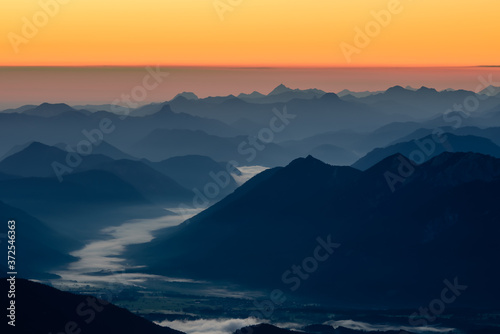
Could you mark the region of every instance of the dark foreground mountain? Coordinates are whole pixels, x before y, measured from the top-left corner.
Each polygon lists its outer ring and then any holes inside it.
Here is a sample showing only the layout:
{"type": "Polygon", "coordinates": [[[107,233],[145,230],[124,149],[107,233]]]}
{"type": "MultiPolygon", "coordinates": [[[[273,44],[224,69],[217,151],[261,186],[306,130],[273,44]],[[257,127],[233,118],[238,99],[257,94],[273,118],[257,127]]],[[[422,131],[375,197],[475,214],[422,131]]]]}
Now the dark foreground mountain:
{"type": "Polygon", "coordinates": [[[264,289],[278,289],[307,299],[345,306],[362,307],[408,306],[413,307],[424,306],[439,296],[443,289],[453,290],[454,306],[483,307],[498,306],[500,270],[496,264],[500,246],[497,241],[500,231],[500,159],[473,153],[444,153],[415,168],[402,155],[391,156],[364,172],[348,167],[334,167],[310,157],[293,161],[287,167],[268,170],[256,176],[225,199],[179,226],[168,230],[145,247],[130,248],[130,255],[150,267],[151,272],[233,282],[264,289]]]}
{"type": "MultiPolygon", "coordinates": [[[[16,296],[15,300],[16,306],[16,316],[15,327],[8,325],[5,316],[2,322],[2,333],[31,333],[36,334],[59,333],[85,333],[102,334],[114,333],[135,334],[139,333],[152,334],[181,334],[183,333],[166,327],[161,327],[122,308],[117,307],[105,300],[86,295],[77,295],[61,291],[48,286],[18,278],[15,283],[16,296]]],[[[7,293],[2,297],[4,301],[3,305],[7,305],[6,300],[9,282],[3,277],[0,282],[1,289],[7,293]]]]}

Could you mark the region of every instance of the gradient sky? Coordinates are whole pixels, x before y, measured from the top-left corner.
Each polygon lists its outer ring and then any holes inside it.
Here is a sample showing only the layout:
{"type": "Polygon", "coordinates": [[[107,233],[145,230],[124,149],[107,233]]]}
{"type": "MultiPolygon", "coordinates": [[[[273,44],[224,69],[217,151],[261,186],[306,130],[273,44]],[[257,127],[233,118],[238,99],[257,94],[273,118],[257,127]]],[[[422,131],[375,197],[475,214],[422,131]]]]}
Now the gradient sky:
{"type": "MultiPolygon", "coordinates": [[[[491,65],[497,63],[500,52],[500,1],[490,0],[400,0],[400,13],[393,14],[389,24],[372,38],[368,46],[359,48],[359,53],[353,54],[349,64],[339,47],[343,42],[354,46],[355,27],[363,28],[374,19],[370,12],[386,9],[392,0],[319,0],[296,1],[284,0],[243,0],[220,18],[213,5],[218,0],[65,0],[53,17],[42,23],[38,31],[27,38],[22,33],[25,19],[33,23],[33,15],[42,20],[40,2],[50,3],[56,0],[0,0],[1,7],[0,22],[0,66],[71,65],[133,65],[154,64],[189,66],[287,66],[293,67],[324,66],[458,66],[491,65]],[[17,54],[11,42],[15,35],[26,38],[18,47],[17,54]]],[[[238,3],[238,0],[222,0],[218,3],[238,3]]]]}

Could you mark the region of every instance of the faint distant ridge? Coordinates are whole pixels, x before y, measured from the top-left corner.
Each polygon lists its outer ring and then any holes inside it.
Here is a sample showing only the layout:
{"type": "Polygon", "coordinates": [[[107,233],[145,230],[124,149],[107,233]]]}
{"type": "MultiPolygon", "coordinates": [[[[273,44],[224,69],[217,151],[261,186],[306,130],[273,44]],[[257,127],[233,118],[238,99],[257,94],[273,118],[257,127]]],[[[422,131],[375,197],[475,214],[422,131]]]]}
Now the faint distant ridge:
{"type": "Polygon", "coordinates": [[[283,84],[280,84],[271,91],[268,95],[276,95],[285,93],[293,91],[293,90],[287,87],[283,84]]]}
{"type": "Polygon", "coordinates": [[[197,100],[199,99],[197,95],[192,92],[183,92],[178,94],[171,100],[173,100],[179,97],[182,97],[188,100],[197,100]]]}
{"type": "Polygon", "coordinates": [[[23,111],[22,113],[29,115],[39,116],[46,117],[51,117],[59,115],[66,112],[77,111],[65,103],[52,104],[48,103],[43,103],[35,108],[23,111]]]}
{"type": "Polygon", "coordinates": [[[479,92],[479,94],[481,94],[486,95],[491,97],[494,96],[499,96],[500,94],[500,87],[498,87],[490,85],[490,86],[487,87],[479,92]]]}
{"type": "Polygon", "coordinates": [[[412,154],[418,153],[419,147],[423,143],[430,144],[433,149],[426,155],[419,154],[418,158],[424,157],[422,161],[416,161],[420,164],[444,152],[474,152],[492,156],[500,159],[500,147],[496,145],[489,139],[481,137],[469,135],[465,136],[458,136],[450,133],[446,133],[441,137],[446,139],[443,143],[439,142],[433,142],[433,135],[428,135],[417,140],[400,142],[383,148],[377,148],[373,150],[353,164],[352,167],[361,170],[366,170],[389,156],[399,153],[407,157],[413,157],[412,154]]]}
{"type": "Polygon", "coordinates": [[[242,93],[238,95],[238,98],[242,99],[249,98],[249,99],[262,98],[267,96],[259,92],[255,91],[253,92],[249,94],[242,93]]]}
{"type": "Polygon", "coordinates": [[[325,92],[321,90],[317,89],[308,89],[304,90],[298,89],[292,89],[288,87],[283,84],[280,84],[269,93],[268,96],[273,95],[277,95],[291,92],[300,93],[310,93],[314,94],[321,95],[325,94],[325,92]]]}
{"type": "Polygon", "coordinates": [[[34,105],[23,105],[23,106],[16,108],[12,108],[3,110],[2,113],[21,113],[24,111],[32,109],[38,106],[34,105]]]}
{"type": "MultiPolygon", "coordinates": [[[[0,162],[0,172],[12,175],[27,177],[55,177],[54,171],[51,164],[55,161],[64,162],[67,156],[67,152],[56,147],[43,144],[39,142],[34,141],[25,145],[21,145],[12,152],[5,159],[0,162]]],[[[81,166],[86,168],[112,160],[112,159],[102,155],[94,154],[86,156],[81,166]]]]}
{"type": "Polygon", "coordinates": [[[293,89],[286,86],[282,83],[273,89],[269,94],[265,95],[259,92],[255,91],[250,94],[245,94],[243,93],[238,95],[238,98],[246,102],[257,103],[268,103],[287,102],[294,99],[310,99],[319,98],[325,94],[325,92],[321,90],[312,88],[303,90],[301,89],[293,89]]]}
{"type": "Polygon", "coordinates": [[[341,91],[336,94],[340,97],[343,97],[349,95],[350,95],[356,98],[361,98],[385,92],[383,91],[365,91],[357,92],[346,89],[345,89],[341,91]]]}

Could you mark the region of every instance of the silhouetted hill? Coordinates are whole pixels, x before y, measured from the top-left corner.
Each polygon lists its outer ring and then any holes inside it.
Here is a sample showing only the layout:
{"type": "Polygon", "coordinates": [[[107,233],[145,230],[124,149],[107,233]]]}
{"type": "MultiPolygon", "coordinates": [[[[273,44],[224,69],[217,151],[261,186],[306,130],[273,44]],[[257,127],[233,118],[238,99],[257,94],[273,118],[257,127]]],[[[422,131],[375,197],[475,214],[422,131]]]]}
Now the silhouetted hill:
{"type": "MultiPolygon", "coordinates": [[[[443,132],[450,133],[459,136],[473,136],[486,138],[490,140],[495,144],[500,146],[500,127],[480,128],[471,126],[467,126],[456,128],[450,126],[445,127],[440,127],[439,130],[443,132]]],[[[424,137],[433,134],[436,129],[434,128],[420,128],[416,130],[403,137],[399,138],[390,144],[397,144],[397,143],[409,141],[424,137]]]]}
{"type": "Polygon", "coordinates": [[[356,161],[357,157],[355,154],[350,151],[344,149],[336,146],[327,144],[323,144],[316,147],[307,153],[322,161],[332,165],[340,165],[344,166],[351,165],[353,161],[356,161]]]}
{"type": "MultiPolygon", "coordinates": [[[[371,105],[384,102],[392,102],[395,107],[394,109],[389,109],[389,105],[386,105],[386,112],[391,113],[400,112],[418,119],[423,119],[444,113],[458,103],[463,103],[466,99],[476,95],[475,92],[463,90],[443,91],[439,92],[432,88],[422,87],[416,90],[406,89],[400,86],[394,86],[382,93],[359,98],[355,101],[357,101],[371,105]],[[401,106],[409,106],[407,110],[401,106]]],[[[498,104],[498,100],[492,98],[490,99],[482,100],[477,111],[482,111],[487,110],[498,104]]]]}
{"type": "Polygon", "coordinates": [[[202,130],[206,132],[223,136],[229,136],[238,134],[236,131],[226,124],[214,119],[194,116],[184,113],[173,112],[169,104],[162,107],[158,112],[148,116],[145,119],[160,125],[160,128],[169,129],[179,129],[198,130],[202,130]]]}
{"type": "Polygon", "coordinates": [[[384,147],[400,137],[404,136],[421,127],[421,123],[413,122],[394,122],[381,127],[373,131],[367,132],[360,132],[348,130],[334,131],[330,131],[316,134],[312,136],[297,140],[281,142],[279,144],[288,149],[295,150],[303,154],[309,152],[315,148],[322,145],[333,145],[345,149],[358,156],[365,154],[378,147],[384,147]]]}
{"type": "Polygon", "coordinates": [[[184,93],[180,93],[175,96],[174,99],[178,97],[182,97],[187,99],[190,100],[197,100],[198,98],[198,96],[192,92],[182,92],[184,93]]]}
{"type": "Polygon", "coordinates": [[[442,144],[440,139],[436,140],[435,136],[431,135],[412,141],[404,142],[396,144],[383,148],[378,148],[372,151],[362,158],[355,162],[352,166],[363,171],[367,169],[389,156],[399,153],[412,159],[419,164],[420,164],[444,152],[473,152],[485,154],[500,158],[500,147],[496,145],[488,139],[474,136],[458,136],[447,133],[443,133],[440,138],[447,138],[442,144]]]}
{"type": "MultiPolygon", "coordinates": [[[[0,233],[7,235],[9,229],[7,223],[10,219],[16,221],[16,239],[15,243],[16,249],[16,266],[19,277],[44,278],[49,277],[48,271],[55,269],[76,260],[75,258],[69,255],[69,252],[81,247],[81,243],[68,236],[64,236],[52,229],[42,222],[20,210],[0,202],[0,219],[3,223],[0,229],[0,233]]],[[[2,239],[0,244],[7,249],[7,237],[2,239]]]]}
{"type": "Polygon", "coordinates": [[[258,99],[267,96],[259,92],[255,91],[249,94],[243,93],[242,93],[237,96],[239,98],[243,100],[245,100],[258,99]]]}
{"type": "MultiPolygon", "coordinates": [[[[35,142],[29,142],[22,144],[13,146],[13,147],[0,158],[0,162],[1,161],[10,156],[23,150],[35,142]]],[[[57,144],[56,147],[58,147],[57,144]]]]}
{"type": "Polygon", "coordinates": [[[202,131],[157,129],[138,142],[130,151],[134,154],[155,161],[164,160],[175,156],[196,155],[202,155],[207,156],[217,161],[228,161],[235,160],[241,165],[253,165],[274,166],[279,165],[290,159],[294,155],[281,147],[273,143],[265,144],[258,142],[258,146],[262,149],[259,151],[250,144],[250,140],[248,136],[229,137],[231,138],[210,135],[202,131]],[[252,157],[255,157],[252,161],[247,161],[252,157]]]}
{"type": "Polygon", "coordinates": [[[359,98],[366,97],[372,95],[378,94],[384,92],[382,91],[368,91],[356,92],[346,89],[343,90],[336,94],[342,98],[347,96],[349,95],[355,98],[359,98]]]}
{"type": "MultiPolygon", "coordinates": [[[[186,189],[191,190],[195,188],[203,192],[205,187],[209,184],[219,181],[227,185],[221,189],[221,193],[214,199],[219,199],[234,191],[238,186],[231,175],[228,183],[226,177],[233,168],[228,168],[227,163],[223,162],[219,163],[208,157],[195,155],[174,157],[158,162],[154,163],[146,161],[151,167],[175,180],[186,189]]],[[[242,174],[236,169],[235,171],[237,175],[242,174]]]]}
{"type": "Polygon", "coordinates": [[[294,99],[311,99],[318,98],[325,94],[325,92],[321,90],[315,89],[308,89],[304,90],[298,89],[293,89],[289,88],[282,84],[280,84],[271,91],[267,96],[257,92],[253,92],[252,94],[241,94],[237,97],[242,100],[247,102],[258,103],[271,103],[286,102],[290,101],[294,99]]]}
{"type": "Polygon", "coordinates": [[[22,111],[25,115],[32,115],[44,117],[50,117],[54,116],[59,115],[66,112],[78,112],[68,105],[63,103],[55,104],[44,103],[34,108],[22,111]]]}
{"type": "Polygon", "coordinates": [[[125,160],[117,160],[98,165],[92,167],[93,170],[101,170],[110,172],[116,175],[139,191],[143,197],[151,201],[159,203],[167,206],[171,205],[174,206],[179,203],[191,200],[194,196],[193,192],[183,187],[172,178],[156,170],[144,163],[139,161],[125,160]]]}
{"type": "MultiPolygon", "coordinates": [[[[68,332],[68,328],[73,334],[77,332],[99,334],[117,333],[132,334],[140,333],[151,334],[183,334],[178,331],[166,327],[162,327],[134,314],[127,310],[116,306],[107,301],[87,295],[78,295],[66,292],[38,283],[21,279],[16,279],[16,327],[7,326],[7,320],[2,321],[2,333],[28,333],[39,334],[68,332]]],[[[3,277],[0,284],[3,291],[8,291],[8,281],[3,277]]],[[[2,300],[6,301],[6,293],[2,300]]]]}
{"type": "MultiPolygon", "coordinates": [[[[261,129],[269,126],[271,121],[276,115],[273,110],[283,111],[285,106],[289,114],[295,116],[289,123],[284,130],[276,134],[276,140],[284,140],[301,138],[324,132],[356,128],[360,131],[372,130],[394,121],[406,121],[410,118],[393,113],[389,116],[386,112],[376,109],[367,104],[356,102],[342,101],[336,94],[328,93],[318,97],[307,99],[295,97],[286,102],[268,102],[264,103],[248,102],[233,98],[219,104],[209,103],[205,100],[189,101],[171,101],[172,108],[177,111],[199,116],[208,116],[222,121],[226,123],[231,124],[242,119],[246,119],[252,123],[259,124],[261,129]]],[[[281,95],[272,95],[276,97],[281,95]]]]}
{"type": "Polygon", "coordinates": [[[396,176],[401,165],[400,155],[391,156],[364,172],[348,167],[329,166],[311,157],[295,160],[286,167],[267,170],[249,181],[223,200],[181,225],[168,231],[145,247],[132,247],[129,252],[150,265],[151,272],[233,282],[249,286],[290,291],[308,300],[319,300],[337,305],[363,307],[405,306],[416,307],[430,302],[443,288],[443,280],[457,281],[470,287],[457,300],[454,306],[485,307],[496,305],[500,292],[496,283],[500,278],[500,271],[493,264],[500,249],[495,237],[500,233],[500,208],[494,204],[500,200],[500,159],[474,153],[444,153],[417,167],[393,185],[396,191],[391,191],[389,173],[396,176]],[[336,244],[330,258],[320,263],[302,279],[287,270],[312,254],[318,244],[317,238],[336,244]]]}
{"type": "Polygon", "coordinates": [[[37,107],[36,105],[24,105],[22,106],[17,108],[13,108],[7,109],[0,111],[3,113],[21,113],[24,111],[33,109],[37,107]]]}
{"type": "Polygon", "coordinates": [[[490,85],[489,86],[480,91],[479,94],[482,94],[490,96],[495,96],[499,94],[500,94],[500,87],[497,87],[490,85]]]}
{"type": "Polygon", "coordinates": [[[97,105],[91,104],[88,104],[84,105],[73,105],[72,108],[78,110],[83,110],[91,112],[101,112],[99,111],[111,112],[116,113],[122,115],[122,114],[126,114],[131,110],[127,107],[121,106],[114,104],[103,104],[97,105]]]}
{"type": "Polygon", "coordinates": [[[134,187],[114,174],[106,171],[92,170],[87,172],[76,173],[65,176],[64,182],[60,182],[55,178],[25,178],[2,181],[0,183],[0,199],[6,203],[24,210],[48,223],[50,227],[67,234],[74,234],[84,238],[107,226],[138,218],[153,217],[169,214],[169,212],[161,209],[145,199],[134,187]]]}
{"type": "MultiPolygon", "coordinates": [[[[56,174],[53,168],[53,163],[57,162],[63,165],[67,165],[66,162],[68,152],[55,147],[42,144],[37,142],[33,142],[20,151],[9,156],[0,162],[0,172],[26,177],[55,177],[56,174]]],[[[78,167],[87,169],[101,163],[112,161],[112,159],[102,155],[88,155],[81,158],[81,163],[78,167]]]]}
{"type": "MultiPolygon", "coordinates": [[[[90,133],[94,140],[99,137],[94,133],[101,130],[101,125],[106,124],[107,129],[104,135],[104,140],[119,149],[128,153],[127,147],[152,131],[159,128],[202,130],[208,133],[221,136],[235,136],[241,133],[222,122],[204,117],[195,117],[185,114],[166,111],[143,117],[135,117],[131,116],[125,117],[104,111],[99,111],[92,113],[85,113],[81,111],[64,112],[50,117],[43,117],[20,113],[0,113],[0,132],[10,140],[0,142],[0,155],[4,155],[14,146],[36,141],[52,145],[63,142],[74,146],[84,140],[89,140],[84,132],[90,133]]],[[[164,104],[167,109],[168,104],[164,104]]]]}
{"type": "Polygon", "coordinates": [[[103,155],[111,158],[115,160],[127,159],[130,160],[138,160],[137,158],[121,150],[110,144],[105,141],[103,141],[98,145],[93,146],[93,150],[92,153],[98,155],[103,155]]]}

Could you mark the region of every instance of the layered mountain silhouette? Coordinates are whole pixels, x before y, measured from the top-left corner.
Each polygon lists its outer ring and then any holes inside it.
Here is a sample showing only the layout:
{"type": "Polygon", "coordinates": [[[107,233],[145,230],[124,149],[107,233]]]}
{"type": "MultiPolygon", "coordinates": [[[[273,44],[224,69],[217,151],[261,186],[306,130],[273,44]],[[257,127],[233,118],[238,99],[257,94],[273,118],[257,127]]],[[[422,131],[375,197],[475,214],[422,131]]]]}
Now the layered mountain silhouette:
{"type": "MultiPolygon", "coordinates": [[[[14,219],[15,223],[17,237],[15,242],[16,250],[15,254],[18,274],[22,277],[55,278],[47,273],[77,259],[67,254],[83,246],[83,244],[69,235],[63,235],[58,231],[49,227],[48,225],[29,215],[23,211],[0,202],[0,220],[5,223],[0,230],[0,233],[4,234],[0,244],[7,249],[7,237],[8,227],[7,222],[14,219]]],[[[2,272],[11,272],[5,266],[8,262],[2,262],[2,272]]]]}
{"type": "MultiPolygon", "coordinates": [[[[475,92],[463,90],[443,91],[439,92],[432,88],[422,87],[416,90],[408,89],[398,86],[394,86],[382,93],[372,95],[357,99],[357,101],[373,105],[384,103],[386,112],[400,112],[405,110],[400,107],[405,106],[409,107],[410,114],[414,117],[421,119],[443,113],[451,109],[458,104],[463,104],[466,99],[472,97],[477,96],[475,92]],[[386,102],[392,102],[395,108],[390,108],[386,102]]],[[[479,110],[486,110],[492,107],[496,104],[495,99],[487,99],[480,102],[479,110]]]]}
{"type": "Polygon", "coordinates": [[[380,92],[341,91],[339,95],[315,89],[292,89],[282,84],[267,94],[256,93],[201,98],[185,91],[169,101],[150,104],[134,109],[105,105],[70,106],[66,104],[27,105],[0,113],[0,131],[6,140],[0,141],[0,197],[3,221],[13,216],[23,222],[23,258],[26,276],[47,277],[47,270],[74,260],[68,253],[106,227],[132,220],[173,214],[163,208],[193,201],[194,192],[216,182],[222,190],[211,200],[218,203],[182,225],[162,232],[151,244],[130,247],[128,255],[140,265],[147,265],[150,273],[234,283],[254,289],[281,289],[306,300],[353,307],[417,307],[426,304],[440,294],[445,280],[468,286],[453,305],[470,307],[493,306],[500,295],[495,283],[500,278],[496,266],[498,223],[500,135],[500,97],[493,86],[478,92],[395,86],[380,92]],[[313,253],[320,239],[341,245],[304,280],[295,273],[282,275],[313,253]],[[87,141],[92,149],[59,181],[53,169],[54,161],[67,165],[68,147],[75,150],[87,141]],[[239,187],[228,170],[228,164],[272,167],[239,187]],[[460,105],[475,97],[481,102],[473,112],[460,111],[460,105]],[[48,261],[33,261],[24,252],[40,254],[48,261]],[[433,140],[437,130],[448,138],[443,144],[433,140]],[[270,132],[273,138],[266,143],[256,137],[270,132]],[[424,158],[415,166],[415,150],[423,152],[424,158]]]}
{"type": "Polygon", "coordinates": [[[322,161],[332,165],[350,165],[352,162],[357,160],[357,155],[350,151],[337,146],[326,144],[322,144],[307,152],[307,154],[315,157],[322,161]]]}
{"type": "Polygon", "coordinates": [[[500,127],[480,128],[471,126],[467,126],[456,128],[449,126],[445,127],[433,128],[420,128],[414,131],[403,137],[398,139],[391,143],[392,144],[409,141],[425,137],[426,136],[434,134],[437,130],[441,133],[451,133],[458,136],[473,136],[486,138],[490,140],[497,145],[500,145],[500,127]]]}
{"type": "MultiPolygon", "coordinates": [[[[138,160],[137,158],[125,152],[110,144],[103,140],[97,145],[93,146],[92,154],[103,155],[111,158],[115,160],[127,159],[128,160],[138,160]]],[[[54,145],[66,151],[67,149],[67,145],[62,144],[58,145],[54,145]]],[[[73,151],[75,151],[78,149],[76,147],[72,147],[73,151]]]]}
{"type": "Polygon", "coordinates": [[[466,289],[455,302],[455,306],[484,307],[496,305],[500,292],[496,283],[500,278],[500,270],[493,265],[500,250],[496,238],[500,231],[500,212],[495,204],[500,198],[500,159],[476,153],[443,153],[416,167],[400,155],[392,155],[363,172],[350,167],[334,167],[310,157],[295,160],[286,167],[270,169],[256,176],[223,200],[178,227],[170,229],[145,247],[132,247],[129,252],[143,264],[148,264],[151,272],[233,282],[248,286],[292,292],[306,299],[345,306],[360,307],[411,306],[425,305],[446,287],[444,281],[466,289]],[[313,266],[304,262],[320,246],[324,248],[322,255],[331,253],[328,259],[313,266]],[[292,272],[293,265],[309,266],[308,271],[292,272]]]}
{"type": "Polygon", "coordinates": [[[176,181],[185,188],[190,190],[197,189],[201,191],[210,183],[218,182],[225,186],[221,188],[221,194],[214,199],[221,199],[235,190],[238,186],[232,175],[241,175],[241,172],[234,166],[228,162],[217,162],[209,157],[197,155],[187,155],[174,157],[158,162],[154,162],[144,161],[151,167],[176,181]]]}
{"type": "Polygon", "coordinates": [[[282,164],[286,161],[289,161],[294,155],[290,152],[276,144],[259,141],[256,137],[243,136],[233,137],[222,137],[208,134],[202,131],[157,129],[149,134],[134,145],[131,151],[134,155],[139,155],[145,158],[155,161],[159,161],[178,156],[193,155],[202,155],[207,156],[216,161],[229,161],[233,160],[237,161],[239,165],[246,165],[251,164],[255,165],[274,166],[282,164]],[[252,140],[257,141],[256,145],[252,140]]]}
{"type": "MultiPolygon", "coordinates": [[[[183,334],[178,331],[157,325],[120,307],[115,306],[107,300],[88,295],[79,295],[61,291],[51,287],[38,283],[22,279],[16,279],[16,318],[15,327],[7,325],[7,321],[2,322],[3,333],[41,333],[80,332],[86,332],[98,334],[111,333],[183,334]]],[[[4,291],[8,291],[8,282],[4,277],[1,281],[0,286],[4,291]]]]}
{"type": "Polygon", "coordinates": [[[156,202],[165,206],[174,206],[179,203],[191,200],[194,196],[193,192],[183,187],[173,179],[156,170],[142,162],[122,159],[109,162],[94,166],[89,169],[96,170],[100,170],[110,172],[129,184],[141,193],[143,197],[153,202],[156,202]]]}
{"type": "MultiPolygon", "coordinates": [[[[37,142],[33,142],[18,152],[11,155],[0,161],[0,172],[25,177],[55,177],[56,175],[52,164],[56,162],[66,165],[68,156],[68,152],[56,147],[50,146],[37,142]]],[[[83,157],[78,167],[85,169],[89,169],[95,166],[103,163],[113,161],[108,156],[94,154],[83,157]]],[[[78,161],[76,160],[69,160],[72,162],[78,161]]],[[[68,166],[69,169],[74,169],[72,168],[68,166]]]]}
{"type": "Polygon", "coordinates": [[[63,103],[59,104],[54,104],[44,103],[32,109],[24,110],[21,112],[24,114],[45,117],[50,117],[59,115],[68,112],[75,112],[77,111],[68,105],[63,103]]]}
{"type": "Polygon", "coordinates": [[[269,103],[288,102],[294,99],[311,99],[318,98],[325,94],[325,92],[321,90],[315,89],[308,89],[304,90],[298,89],[292,89],[288,87],[283,84],[280,84],[272,90],[269,94],[265,95],[255,92],[251,94],[241,94],[237,97],[247,102],[262,103],[269,103]]]}
{"type": "MultiPolygon", "coordinates": [[[[0,170],[11,179],[23,177],[40,177],[55,178],[59,173],[61,177],[60,181],[64,181],[69,173],[100,170],[110,172],[139,191],[143,197],[163,205],[173,205],[192,198],[193,193],[179,185],[176,181],[150,167],[147,163],[134,160],[124,159],[114,160],[110,157],[100,154],[83,155],[78,158],[70,157],[68,152],[56,147],[45,145],[34,141],[16,153],[12,154],[0,162],[0,170]],[[55,163],[62,167],[55,168],[55,163]]],[[[106,153],[117,158],[130,156],[103,141],[96,149],[96,152],[106,153]]],[[[69,151],[74,153],[77,149],[69,151]]]]}
{"type": "Polygon", "coordinates": [[[350,130],[332,131],[317,134],[297,140],[285,141],[278,143],[282,146],[291,150],[296,150],[302,154],[306,154],[321,145],[331,145],[339,147],[349,151],[354,155],[359,157],[367,153],[376,148],[384,147],[422,127],[422,124],[417,122],[394,122],[383,126],[373,131],[367,132],[363,132],[350,130]]]}
{"type": "Polygon", "coordinates": [[[93,235],[102,228],[131,219],[162,216],[169,213],[148,201],[138,190],[118,176],[110,172],[101,170],[91,170],[65,176],[64,182],[59,182],[58,178],[48,178],[34,177],[5,180],[0,182],[0,200],[8,204],[26,211],[35,216],[47,222],[53,228],[66,234],[76,233],[80,238],[85,238],[93,235]]]}
{"type": "Polygon", "coordinates": [[[496,145],[488,139],[474,136],[458,136],[448,133],[436,135],[429,135],[425,137],[411,141],[398,143],[384,148],[379,148],[372,151],[352,165],[353,167],[364,171],[389,156],[399,153],[407,157],[420,164],[444,152],[472,152],[485,154],[500,158],[500,147],[496,145]]]}
{"type": "MultiPolygon", "coordinates": [[[[364,142],[349,146],[339,142],[322,142],[304,152],[294,152],[302,155],[322,144],[333,145],[363,154],[377,147],[385,146],[391,142],[421,128],[434,128],[440,126],[450,126],[460,121],[459,127],[470,126],[483,127],[500,126],[499,108],[500,95],[488,96],[462,90],[449,90],[439,91],[424,87],[417,90],[395,86],[383,92],[374,92],[357,97],[345,94],[341,99],[335,94],[315,89],[292,89],[280,84],[268,95],[257,93],[204,98],[200,99],[189,93],[180,94],[170,101],[146,105],[135,109],[125,110],[121,107],[112,108],[108,105],[69,106],[65,104],[54,104],[44,103],[38,106],[25,106],[0,112],[0,130],[9,141],[0,143],[0,155],[4,155],[14,146],[36,141],[52,145],[64,143],[74,147],[83,140],[88,140],[83,131],[91,132],[99,128],[103,119],[110,127],[109,133],[104,134],[104,140],[124,153],[133,155],[129,150],[134,144],[157,129],[179,129],[204,132],[208,134],[223,137],[236,137],[242,135],[257,135],[263,128],[268,128],[276,115],[273,110],[281,111],[285,108],[295,117],[284,129],[274,134],[276,141],[300,140],[323,133],[354,130],[368,135],[376,129],[395,122],[414,122],[414,127],[389,139],[371,142],[365,138],[364,142]],[[458,104],[463,104],[467,98],[482,96],[477,109],[468,115],[456,111],[449,113],[458,104]]],[[[96,154],[102,154],[95,145],[96,154]]]]}
{"type": "MultiPolygon", "coordinates": [[[[102,139],[125,153],[129,153],[127,147],[154,130],[159,128],[201,130],[211,134],[223,136],[237,136],[240,132],[217,120],[213,119],[198,117],[172,112],[167,103],[162,111],[145,117],[123,116],[104,111],[84,113],[80,111],[68,111],[49,117],[44,117],[21,113],[0,113],[0,129],[9,141],[0,143],[0,155],[4,155],[15,146],[35,141],[53,145],[64,143],[74,147],[80,142],[92,140],[93,143],[98,142],[102,139]],[[101,131],[101,124],[106,124],[106,134],[101,131]]],[[[99,145],[94,144],[94,148],[98,149],[99,145]]]]}

